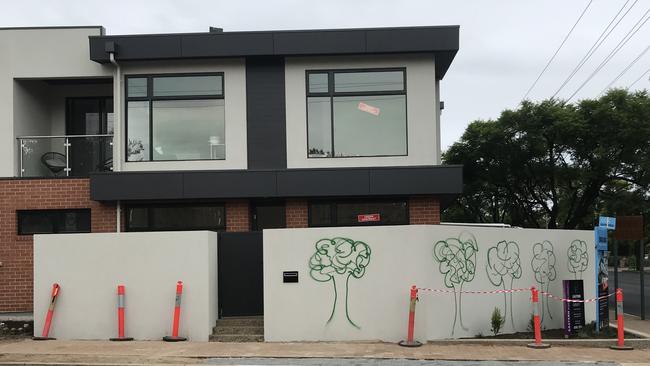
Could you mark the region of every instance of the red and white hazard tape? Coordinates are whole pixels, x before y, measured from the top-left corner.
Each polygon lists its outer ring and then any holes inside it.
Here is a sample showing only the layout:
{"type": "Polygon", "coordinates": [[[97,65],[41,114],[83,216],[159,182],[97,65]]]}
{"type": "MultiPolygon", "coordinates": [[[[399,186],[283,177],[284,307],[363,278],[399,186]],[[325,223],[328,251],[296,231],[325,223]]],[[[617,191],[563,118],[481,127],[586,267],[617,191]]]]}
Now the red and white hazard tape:
{"type": "Polygon", "coordinates": [[[582,300],[574,299],[568,299],[556,296],[546,292],[542,291],[539,293],[544,296],[546,296],[552,299],[563,302],[576,303],[588,303],[598,301],[602,299],[604,299],[614,295],[616,293],[615,292],[602,296],[595,298],[582,300]]]}
{"type": "Polygon", "coordinates": [[[440,289],[422,288],[418,288],[419,291],[424,291],[438,293],[451,293],[474,294],[497,294],[506,293],[523,292],[525,291],[530,292],[530,288],[520,288],[514,289],[486,291],[458,291],[447,289],[440,289]]]}

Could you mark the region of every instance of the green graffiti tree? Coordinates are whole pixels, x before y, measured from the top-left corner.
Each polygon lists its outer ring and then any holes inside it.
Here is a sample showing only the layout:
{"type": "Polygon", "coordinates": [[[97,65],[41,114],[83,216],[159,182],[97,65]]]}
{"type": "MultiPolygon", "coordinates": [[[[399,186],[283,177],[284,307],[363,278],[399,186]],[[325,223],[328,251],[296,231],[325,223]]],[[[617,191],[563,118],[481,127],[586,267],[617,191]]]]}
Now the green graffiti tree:
{"type": "MultiPolygon", "coordinates": [[[[489,248],[487,252],[487,258],[486,271],[490,282],[497,287],[502,286],[503,290],[512,289],[514,280],[521,278],[522,274],[519,251],[519,247],[517,243],[513,241],[499,241],[497,245],[489,248]],[[506,287],[506,282],[509,278],[509,288],[506,287]]],[[[515,326],[513,312],[513,293],[509,294],[511,324],[514,329],[515,326]]],[[[508,294],[504,292],[504,326],[508,310],[508,294]]]]}
{"type": "Polygon", "coordinates": [[[586,242],[577,239],[573,240],[567,250],[568,261],[567,263],[568,271],[574,274],[574,278],[578,280],[578,273],[582,278],[582,273],[587,269],[589,261],[586,242]]]}
{"type": "MultiPolygon", "coordinates": [[[[535,243],[533,247],[533,257],[531,260],[532,269],[535,275],[535,278],[539,285],[540,290],[543,291],[549,292],[550,282],[555,280],[557,273],[555,268],[556,260],[552,243],[546,240],[541,243],[535,243]]],[[[549,317],[553,319],[549,306],[548,297],[542,295],[542,322],[544,318],[544,301],[546,304],[546,309],[549,313],[549,317]]]]}
{"type": "Polygon", "coordinates": [[[458,238],[450,238],[436,242],[434,246],[433,254],[434,258],[439,264],[439,272],[444,275],[444,283],[446,287],[454,290],[454,319],[452,327],[452,337],[454,333],[457,319],[459,317],[461,329],[468,330],[464,325],[462,319],[462,288],[465,283],[470,282],[474,279],[476,271],[476,254],[478,251],[478,245],[476,239],[472,234],[466,233],[461,233],[458,238]]]}
{"type": "Polygon", "coordinates": [[[371,257],[371,248],[366,243],[346,238],[338,237],[330,239],[325,238],[317,241],[315,245],[316,252],[311,256],[309,262],[310,274],[311,278],[319,282],[332,282],[334,294],[334,300],[330,317],[327,322],[328,325],[334,317],[339,299],[339,294],[338,287],[344,286],[343,291],[345,295],[345,315],[349,323],[359,329],[361,328],[350,319],[348,304],[349,294],[349,281],[351,277],[358,279],[364,276],[371,257]]]}

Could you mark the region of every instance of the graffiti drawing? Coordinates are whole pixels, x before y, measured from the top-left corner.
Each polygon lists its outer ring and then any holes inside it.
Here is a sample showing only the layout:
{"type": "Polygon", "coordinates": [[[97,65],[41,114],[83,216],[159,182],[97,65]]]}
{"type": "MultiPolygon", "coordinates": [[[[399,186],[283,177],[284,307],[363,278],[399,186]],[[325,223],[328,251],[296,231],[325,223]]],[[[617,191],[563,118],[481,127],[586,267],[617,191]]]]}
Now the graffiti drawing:
{"type": "Polygon", "coordinates": [[[452,327],[452,337],[454,333],[457,319],[459,317],[461,329],[469,330],[463,326],[462,315],[462,290],[463,284],[470,282],[474,279],[476,270],[476,254],[478,251],[478,245],[475,237],[471,234],[465,232],[460,234],[458,238],[451,238],[435,243],[433,253],[434,258],[439,264],[439,271],[444,277],[444,283],[446,287],[454,290],[454,319],[452,327]]]}
{"type": "MultiPolygon", "coordinates": [[[[557,272],[555,267],[556,259],[553,246],[551,242],[545,240],[541,243],[535,243],[533,247],[533,257],[531,261],[531,265],[537,282],[538,282],[540,291],[544,291],[549,292],[550,282],[556,279],[557,272]]],[[[544,301],[546,304],[546,309],[549,313],[549,317],[553,319],[549,306],[548,297],[542,296],[541,320],[543,321],[544,317],[544,301]]]]}
{"type": "Polygon", "coordinates": [[[361,328],[351,320],[349,313],[348,303],[349,293],[348,294],[350,277],[358,279],[364,276],[367,267],[370,261],[371,249],[366,243],[346,238],[335,237],[331,239],[321,239],[316,242],[315,247],[316,251],[311,257],[309,261],[310,274],[311,278],[319,282],[332,282],[334,298],[331,314],[327,322],[328,325],[334,317],[337,310],[337,303],[343,301],[343,297],[339,298],[339,290],[343,285],[344,301],[344,305],[339,303],[340,307],[344,307],[347,320],[351,325],[359,329],[361,328]]]}
{"type": "MultiPolygon", "coordinates": [[[[518,243],[511,241],[499,241],[497,245],[489,248],[487,252],[487,260],[486,269],[489,281],[495,286],[500,287],[504,290],[513,288],[514,279],[519,279],[522,275],[522,270],[520,261],[519,248],[518,243]],[[509,279],[509,288],[505,285],[509,279]]],[[[512,327],[515,328],[513,312],[513,294],[509,293],[510,311],[510,316],[512,327]]],[[[504,322],[506,318],[508,310],[508,294],[504,293],[504,322]]]]}
{"type": "Polygon", "coordinates": [[[572,241],[567,251],[568,260],[567,264],[568,268],[568,271],[574,274],[574,279],[578,279],[578,274],[582,279],[582,273],[587,269],[589,261],[586,242],[578,239],[572,241]]]}

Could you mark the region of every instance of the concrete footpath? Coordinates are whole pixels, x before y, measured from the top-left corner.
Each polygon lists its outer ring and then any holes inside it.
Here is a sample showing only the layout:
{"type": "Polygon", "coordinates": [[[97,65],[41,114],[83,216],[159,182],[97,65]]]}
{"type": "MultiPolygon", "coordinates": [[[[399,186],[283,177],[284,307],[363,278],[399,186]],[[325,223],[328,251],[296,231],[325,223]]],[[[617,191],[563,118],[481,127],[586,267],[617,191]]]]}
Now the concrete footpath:
{"type": "Polygon", "coordinates": [[[208,364],[211,358],[357,358],[443,360],[465,360],[518,361],[611,362],[623,364],[650,364],[650,349],[637,349],[630,351],[616,351],[601,347],[595,347],[556,345],[546,350],[530,349],[521,344],[512,344],[496,342],[477,342],[453,344],[437,343],[430,343],[418,348],[403,348],[394,344],[375,342],[353,342],[349,343],[335,342],[303,343],[204,343],[200,342],[166,343],[159,341],[116,342],[102,341],[54,341],[38,342],[30,340],[0,341],[0,364],[187,364],[208,364]]]}

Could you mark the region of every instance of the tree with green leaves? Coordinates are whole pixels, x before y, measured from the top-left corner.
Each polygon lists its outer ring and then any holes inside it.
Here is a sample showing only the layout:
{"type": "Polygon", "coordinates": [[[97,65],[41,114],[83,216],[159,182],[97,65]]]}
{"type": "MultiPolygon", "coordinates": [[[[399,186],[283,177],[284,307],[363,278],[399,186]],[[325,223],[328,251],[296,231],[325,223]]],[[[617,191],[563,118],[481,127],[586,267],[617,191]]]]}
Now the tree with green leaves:
{"type": "Polygon", "coordinates": [[[444,282],[445,286],[454,290],[454,317],[451,334],[454,334],[457,318],[459,318],[461,329],[468,330],[463,324],[462,317],[462,289],[464,284],[470,282],[474,279],[476,272],[476,258],[478,250],[478,246],[476,238],[471,233],[463,232],[456,238],[450,238],[446,240],[442,240],[435,243],[433,253],[434,258],[439,264],[439,271],[444,277],[444,282]]]}
{"type": "Polygon", "coordinates": [[[554,99],[537,102],[524,101],[516,110],[504,110],[496,120],[476,121],[470,124],[461,138],[444,153],[445,164],[463,164],[464,193],[454,205],[445,211],[443,218],[448,221],[483,222],[501,222],[523,227],[591,229],[598,214],[602,214],[604,192],[613,185],[624,185],[626,192],[640,194],[647,200],[650,186],[650,99],[646,91],[630,92],[623,90],[611,90],[599,99],[583,100],[576,104],[554,99]]]}
{"type": "Polygon", "coordinates": [[[337,237],[330,239],[321,239],[316,242],[315,247],[316,251],[311,257],[309,261],[310,274],[311,278],[319,282],[331,282],[333,287],[334,299],[330,316],[327,322],[328,324],[334,319],[337,309],[344,308],[345,316],[348,322],[356,328],[361,328],[353,322],[349,314],[348,299],[349,301],[349,282],[350,278],[359,279],[365,275],[367,266],[370,262],[371,248],[366,243],[346,238],[337,237]],[[339,295],[339,288],[343,286],[342,290],[344,297],[339,295]]]}

